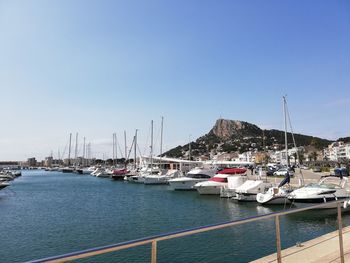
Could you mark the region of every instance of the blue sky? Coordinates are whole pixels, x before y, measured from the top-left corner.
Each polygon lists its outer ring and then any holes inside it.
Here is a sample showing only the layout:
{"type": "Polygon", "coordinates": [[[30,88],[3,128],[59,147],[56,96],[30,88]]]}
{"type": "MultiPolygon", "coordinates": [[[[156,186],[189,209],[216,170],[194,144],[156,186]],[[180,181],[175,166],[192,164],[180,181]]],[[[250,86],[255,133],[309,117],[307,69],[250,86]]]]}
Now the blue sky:
{"type": "Polygon", "coordinates": [[[286,95],[295,132],[332,139],[350,135],[350,124],[348,120],[350,101],[350,1],[242,1],[205,1],[201,0],[159,1],[150,0],[140,1],[127,0],[123,1],[32,1],[0,0],[0,81],[2,124],[0,132],[0,160],[23,160],[34,155],[40,159],[65,147],[70,132],[85,136],[92,144],[92,150],[96,157],[111,156],[112,133],[116,132],[120,142],[126,129],[130,142],[135,129],[139,129],[140,148],[146,153],[149,140],[150,120],[155,120],[155,142],[159,143],[160,118],[164,115],[164,148],[168,149],[196,138],[208,132],[218,118],[248,121],[264,128],[283,129],[282,96],[286,95]]]}

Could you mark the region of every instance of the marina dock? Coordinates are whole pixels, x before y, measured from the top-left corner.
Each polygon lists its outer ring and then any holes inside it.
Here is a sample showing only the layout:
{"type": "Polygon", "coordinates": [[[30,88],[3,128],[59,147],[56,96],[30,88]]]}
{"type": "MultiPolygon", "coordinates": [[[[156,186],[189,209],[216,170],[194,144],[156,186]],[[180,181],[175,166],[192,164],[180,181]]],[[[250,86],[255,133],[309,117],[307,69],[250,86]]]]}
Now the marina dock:
{"type": "MultiPolygon", "coordinates": [[[[287,263],[301,262],[330,263],[330,262],[335,263],[341,262],[340,254],[339,249],[339,241],[338,230],[335,231],[300,244],[299,246],[295,246],[282,250],[282,262],[287,263]]],[[[343,230],[344,262],[350,262],[350,227],[344,227],[343,230]]],[[[277,262],[277,253],[272,254],[251,262],[253,263],[270,263],[277,262]]]]}

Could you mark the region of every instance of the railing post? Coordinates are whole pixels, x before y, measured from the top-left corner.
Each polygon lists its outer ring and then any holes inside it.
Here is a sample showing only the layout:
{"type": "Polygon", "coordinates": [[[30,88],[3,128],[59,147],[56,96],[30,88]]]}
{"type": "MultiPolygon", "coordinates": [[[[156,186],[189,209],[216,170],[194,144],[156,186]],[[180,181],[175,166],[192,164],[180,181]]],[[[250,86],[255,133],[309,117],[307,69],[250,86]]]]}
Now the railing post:
{"type": "Polygon", "coordinates": [[[343,240],[343,236],[342,223],[342,216],[341,207],[341,203],[339,203],[337,204],[338,216],[338,227],[339,239],[340,257],[341,263],[343,263],[345,262],[344,259],[343,240]]]}
{"type": "Polygon", "coordinates": [[[153,240],[155,241],[152,241],[152,246],[151,259],[151,263],[156,263],[157,261],[157,241],[153,240]]]}
{"type": "Polygon", "coordinates": [[[277,261],[278,263],[282,263],[281,248],[280,230],[280,226],[279,217],[277,214],[275,217],[276,234],[276,240],[277,256],[277,261]]]}

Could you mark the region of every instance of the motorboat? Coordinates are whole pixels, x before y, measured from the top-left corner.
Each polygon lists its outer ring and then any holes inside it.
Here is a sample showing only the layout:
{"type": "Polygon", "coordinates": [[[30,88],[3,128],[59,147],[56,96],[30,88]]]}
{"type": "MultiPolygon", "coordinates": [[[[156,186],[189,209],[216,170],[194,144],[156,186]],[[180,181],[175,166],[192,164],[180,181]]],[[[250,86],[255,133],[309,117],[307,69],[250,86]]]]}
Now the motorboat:
{"type": "Polygon", "coordinates": [[[83,175],[87,174],[91,174],[92,172],[96,170],[96,168],[94,167],[87,167],[83,168],[77,169],[77,171],[79,174],[83,174],[83,175]]]}
{"type": "Polygon", "coordinates": [[[291,202],[288,198],[288,194],[290,193],[290,190],[286,188],[276,186],[268,189],[267,192],[263,193],[258,193],[256,196],[256,201],[261,204],[267,205],[274,204],[288,204],[291,202]]]}
{"type": "Polygon", "coordinates": [[[240,186],[247,180],[247,176],[245,175],[233,175],[235,176],[230,176],[227,178],[228,182],[227,185],[222,186],[220,192],[220,197],[229,198],[230,198],[236,195],[236,189],[240,186]]]}
{"type": "Polygon", "coordinates": [[[0,190],[5,188],[6,187],[10,185],[9,183],[5,181],[1,181],[0,184],[0,190]]]}
{"type": "MultiPolygon", "coordinates": [[[[349,191],[345,187],[347,183],[348,179],[345,177],[341,178],[329,176],[320,179],[320,181],[316,183],[311,183],[304,186],[300,188],[295,190],[288,195],[288,199],[295,205],[300,207],[301,206],[316,204],[325,203],[337,200],[347,200],[350,196],[349,191]]],[[[329,208],[335,208],[337,204],[334,203],[320,209],[329,208]]]]}
{"type": "Polygon", "coordinates": [[[228,177],[232,176],[236,174],[242,174],[246,172],[246,169],[240,168],[225,168],[217,173],[216,175],[207,181],[201,182],[198,183],[194,185],[194,188],[201,194],[220,195],[221,189],[223,187],[227,186],[228,184],[228,177]]]}
{"type": "Polygon", "coordinates": [[[178,170],[174,169],[168,169],[165,174],[160,174],[162,173],[146,175],[144,177],[144,184],[148,185],[153,184],[168,184],[168,181],[171,179],[179,177],[181,174],[182,173],[178,170]]]}
{"type": "Polygon", "coordinates": [[[218,173],[222,174],[226,174],[230,175],[227,179],[227,185],[223,185],[220,190],[220,197],[223,197],[228,198],[233,196],[237,193],[235,193],[236,188],[243,184],[246,180],[247,179],[246,172],[247,170],[244,168],[225,168],[218,173]]]}
{"type": "Polygon", "coordinates": [[[194,187],[199,193],[199,194],[214,195],[219,195],[220,193],[220,188],[226,185],[227,185],[228,182],[227,177],[230,175],[224,174],[218,174],[216,175],[207,181],[201,182],[195,184],[194,187]]]}
{"type": "Polygon", "coordinates": [[[272,188],[272,184],[263,180],[246,180],[243,184],[236,189],[236,195],[231,198],[238,201],[256,201],[257,194],[260,193],[265,193],[271,186],[272,188]]]}
{"type": "Polygon", "coordinates": [[[106,178],[110,177],[110,174],[107,172],[106,171],[104,168],[96,168],[92,173],[91,171],[91,175],[102,178],[106,178]]]}
{"type": "Polygon", "coordinates": [[[217,173],[217,169],[207,169],[199,167],[195,167],[186,174],[186,176],[181,177],[169,180],[168,182],[172,190],[197,190],[193,187],[198,183],[201,182],[206,181],[211,178],[217,173]]]}
{"type": "Polygon", "coordinates": [[[70,167],[63,167],[62,169],[61,167],[61,172],[64,173],[73,173],[74,172],[74,168],[70,167]]]}
{"type": "Polygon", "coordinates": [[[289,173],[286,173],[285,178],[281,181],[279,185],[270,188],[264,193],[258,193],[256,196],[256,201],[261,204],[267,205],[278,204],[285,204],[290,203],[290,200],[287,198],[289,193],[291,192],[290,187],[286,187],[286,185],[290,183],[290,177],[289,173]]]}
{"type": "Polygon", "coordinates": [[[159,175],[160,171],[161,170],[157,167],[151,167],[145,166],[135,175],[127,177],[126,175],[124,178],[124,180],[126,180],[130,182],[140,183],[144,183],[145,179],[146,176],[157,175],[159,175]]]}
{"type": "Polygon", "coordinates": [[[125,176],[125,175],[129,173],[129,172],[130,171],[125,168],[121,169],[117,169],[113,170],[112,174],[111,176],[113,180],[123,180],[125,176]]]}
{"type": "Polygon", "coordinates": [[[14,176],[8,173],[2,173],[1,171],[0,176],[0,180],[8,181],[13,180],[14,180],[14,176]]]}

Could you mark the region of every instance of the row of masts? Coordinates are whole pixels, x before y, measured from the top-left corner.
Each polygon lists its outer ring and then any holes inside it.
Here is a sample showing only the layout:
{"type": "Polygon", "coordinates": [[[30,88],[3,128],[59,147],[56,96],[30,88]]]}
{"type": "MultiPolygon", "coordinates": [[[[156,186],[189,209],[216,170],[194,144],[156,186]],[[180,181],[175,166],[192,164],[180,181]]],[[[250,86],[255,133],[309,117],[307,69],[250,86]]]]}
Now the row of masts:
{"type": "MultiPolygon", "coordinates": [[[[125,167],[129,158],[132,150],[134,155],[134,168],[136,168],[136,163],[138,146],[137,141],[138,129],[136,129],[133,138],[132,145],[131,143],[129,154],[128,151],[126,131],[124,129],[124,154],[125,158],[124,162],[125,167]]],[[[75,163],[72,163],[72,155],[71,157],[72,151],[72,133],[69,134],[68,158],[68,166],[73,165],[77,166],[78,150],[78,145],[79,135],[80,134],[76,133],[75,138],[75,142],[74,157],[75,163]]],[[[117,165],[116,161],[118,160],[118,143],[117,134],[113,132],[112,137],[112,154],[113,166],[117,165]]],[[[91,143],[86,144],[86,139],[87,138],[83,137],[83,157],[82,155],[83,160],[91,158],[91,143]]],[[[151,166],[153,166],[153,160],[154,151],[153,143],[154,145],[153,138],[153,127],[154,123],[152,119],[151,124],[151,135],[150,154],[151,166]]],[[[160,157],[163,153],[163,129],[164,117],[161,117],[161,125],[160,148],[160,157]]],[[[59,158],[60,160],[60,155],[59,158]]]]}

